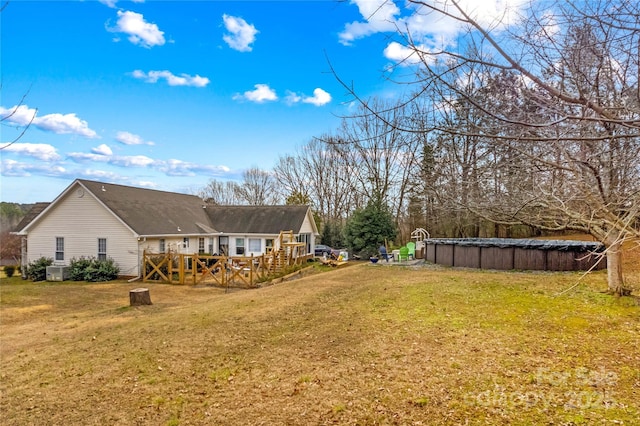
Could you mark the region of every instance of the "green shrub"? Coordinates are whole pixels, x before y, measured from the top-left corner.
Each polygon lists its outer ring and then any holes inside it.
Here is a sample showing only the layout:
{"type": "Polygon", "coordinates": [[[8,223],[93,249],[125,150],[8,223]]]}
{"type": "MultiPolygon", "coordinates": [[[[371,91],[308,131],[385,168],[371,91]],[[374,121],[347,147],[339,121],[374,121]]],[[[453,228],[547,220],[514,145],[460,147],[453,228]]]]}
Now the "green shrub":
{"type": "Polygon", "coordinates": [[[4,271],[5,275],[9,278],[13,277],[17,267],[14,265],[9,265],[4,267],[4,271]]]}
{"type": "Polygon", "coordinates": [[[99,260],[94,257],[87,258],[83,257],[77,259],[72,259],[70,263],[70,279],[77,281],[97,282],[108,281],[116,279],[119,273],[119,268],[113,259],[109,258],[105,260],[99,260]]]}
{"type": "Polygon", "coordinates": [[[89,268],[86,269],[85,274],[85,281],[94,282],[110,281],[116,279],[119,273],[119,268],[115,262],[112,258],[109,258],[105,260],[94,260],[89,268]]]}
{"type": "Polygon", "coordinates": [[[51,258],[42,257],[28,264],[26,274],[28,279],[35,281],[44,281],[46,278],[46,267],[53,264],[53,259],[51,258]]]}
{"type": "Polygon", "coordinates": [[[90,267],[94,259],[95,258],[89,258],[81,257],[78,259],[74,258],[70,260],[70,265],[69,278],[74,281],[81,281],[85,280],[85,270],[90,267]]]}

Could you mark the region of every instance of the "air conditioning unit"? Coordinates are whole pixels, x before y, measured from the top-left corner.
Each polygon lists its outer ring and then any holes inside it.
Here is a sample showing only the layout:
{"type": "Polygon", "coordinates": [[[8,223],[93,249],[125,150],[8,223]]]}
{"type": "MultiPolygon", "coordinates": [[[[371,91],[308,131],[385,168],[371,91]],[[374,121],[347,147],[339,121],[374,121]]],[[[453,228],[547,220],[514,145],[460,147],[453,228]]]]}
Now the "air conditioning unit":
{"type": "Polygon", "coordinates": [[[70,267],[66,266],[46,266],[46,281],[63,281],[67,280],[70,276],[70,267]]]}

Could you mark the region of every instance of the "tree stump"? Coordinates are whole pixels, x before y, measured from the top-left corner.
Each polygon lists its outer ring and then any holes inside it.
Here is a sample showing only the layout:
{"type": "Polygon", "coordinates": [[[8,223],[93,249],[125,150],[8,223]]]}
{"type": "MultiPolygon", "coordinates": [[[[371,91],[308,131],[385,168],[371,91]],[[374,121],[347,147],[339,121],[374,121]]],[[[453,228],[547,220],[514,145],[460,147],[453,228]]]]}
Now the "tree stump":
{"type": "Polygon", "coordinates": [[[150,291],[146,288],[137,288],[130,291],[130,306],[152,305],[150,297],[150,291]]]}

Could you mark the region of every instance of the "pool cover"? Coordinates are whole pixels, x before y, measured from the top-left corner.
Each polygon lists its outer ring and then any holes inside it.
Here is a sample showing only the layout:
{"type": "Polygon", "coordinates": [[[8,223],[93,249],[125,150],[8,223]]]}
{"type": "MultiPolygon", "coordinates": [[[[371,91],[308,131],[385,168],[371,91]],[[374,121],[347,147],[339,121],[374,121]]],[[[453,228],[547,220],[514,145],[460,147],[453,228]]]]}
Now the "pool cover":
{"type": "Polygon", "coordinates": [[[460,238],[456,239],[442,238],[434,238],[425,240],[425,244],[438,244],[481,247],[498,247],[502,248],[513,247],[527,249],[569,251],[578,252],[602,252],[606,249],[603,244],[598,242],[590,242],[570,240],[546,240],[524,239],[490,238],[460,238]]]}

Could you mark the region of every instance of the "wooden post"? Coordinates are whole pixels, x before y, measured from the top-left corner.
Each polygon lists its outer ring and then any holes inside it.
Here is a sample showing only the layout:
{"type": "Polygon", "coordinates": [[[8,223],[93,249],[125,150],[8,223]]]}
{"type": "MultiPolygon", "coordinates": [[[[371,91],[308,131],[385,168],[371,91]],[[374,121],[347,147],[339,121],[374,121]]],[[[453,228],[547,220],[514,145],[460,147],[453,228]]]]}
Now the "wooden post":
{"type": "Polygon", "coordinates": [[[143,278],[142,281],[145,282],[147,281],[146,277],[147,273],[146,271],[147,261],[147,256],[146,249],[143,249],[143,257],[142,268],[142,272],[141,274],[143,278]]]}
{"type": "Polygon", "coordinates": [[[130,291],[130,306],[152,305],[148,288],[137,288],[130,291]]]}

